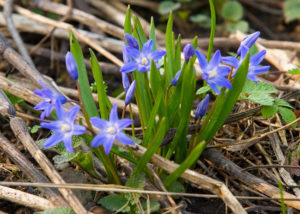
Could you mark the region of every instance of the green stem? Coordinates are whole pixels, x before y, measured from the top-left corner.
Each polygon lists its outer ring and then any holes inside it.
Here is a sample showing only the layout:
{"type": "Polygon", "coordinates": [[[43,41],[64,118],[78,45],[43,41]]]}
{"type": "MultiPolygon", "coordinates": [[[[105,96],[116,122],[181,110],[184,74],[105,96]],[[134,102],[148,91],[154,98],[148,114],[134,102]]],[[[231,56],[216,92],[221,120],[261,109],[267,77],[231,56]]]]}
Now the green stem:
{"type": "Polygon", "coordinates": [[[213,0],[209,0],[210,9],[211,13],[211,28],[209,44],[207,57],[207,61],[209,61],[211,57],[212,53],[213,46],[215,33],[216,21],[216,17],[215,10],[213,2],[213,0]]]}
{"type": "MultiPolygon", "coordinates": [[[[131,104],[129,104],[129,107],[130,117],[133,121],[133,116],[131,104]]],[[[131,126],[132,126],[132,136],[135,137],[135,133],[134,124],[133,122],[131,126]]]]}

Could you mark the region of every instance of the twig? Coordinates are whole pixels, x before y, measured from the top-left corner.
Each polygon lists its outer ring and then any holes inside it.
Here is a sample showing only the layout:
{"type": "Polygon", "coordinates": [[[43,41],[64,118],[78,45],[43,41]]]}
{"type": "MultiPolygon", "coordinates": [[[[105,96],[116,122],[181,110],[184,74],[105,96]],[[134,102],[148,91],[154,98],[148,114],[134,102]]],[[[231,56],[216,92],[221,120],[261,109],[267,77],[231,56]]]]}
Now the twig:
{"type": "Polygon", "coordinates": [[[285,165],[273,164],[271,165],[258,165],[244,168],[244,169],[241,170],[244,171],[248,171],[257,169],[262,168],[287,168],[296,169],[300,169],[300,166],[285,165]]]}
{"type": "Polygon", "coordinates": [[[18,204],[21,204],[25,206],[40,210],[44,210],[51,209],[55,208],[55,205],[54,205],[48,200],[35,195],[23,192],[19,190],[14,189],[2,186],[0,186],[0,198],[6,200],[8,200],[14,202],[18,204]]]}
{"type": "MultiPolygon", "coordinates": [[[[215,149],[206,149],[202,154],[204,158],[208,159],[210,161],[218,167],[223,169],[226,173],[238,179],[242,182],[263,193],[267,195],[271,198],[279,198],[280,196],[280,192],[278,188],[271,185],[265,181],[259,178],[258,178],[251,174],[246,172],[242,172],[242,169],[238,166],[225,157],[218,151],[215,149]]],[[[300,210],[300,203],[296,201],[294,201],[284,200],[285,204],[294,208],[300,210]]],[[[283,193],[283,197],[286,198],[293,198],[296,200],[300,199],[293,195],[284,191],[283,193]]]]}
{"type": "Polygon", "coordinates": [[[14,2],[14,0],[7,0],[5,5],[4,8],[4,15],[6,20],[7,26],[8,29],[17,45],[18,49],[22,55],[31,66],[35,68],[35,66],[26,48],[25,47],[21,37],[20,36],[14,25],[14,23],[12,19],[11,14],[14,2]]]}

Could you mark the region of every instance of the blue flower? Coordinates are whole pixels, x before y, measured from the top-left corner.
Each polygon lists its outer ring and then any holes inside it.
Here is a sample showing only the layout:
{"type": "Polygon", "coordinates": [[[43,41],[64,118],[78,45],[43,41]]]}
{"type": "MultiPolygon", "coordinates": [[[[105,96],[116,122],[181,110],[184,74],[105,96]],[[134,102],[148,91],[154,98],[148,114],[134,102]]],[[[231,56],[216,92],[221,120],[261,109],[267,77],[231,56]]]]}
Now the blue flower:
{"type": "Polygon", "coordinates": [[[221,60],[221,54],[219,50],[216,51],[212,58],[211,58],[209,63],[207,63],[207,61],[205,57],[200,51],[196,50],[196,55],[198,59],[202,74],[202,77],[213,90],[218,94],[220,94],[220,89],[216,86],[218,85],[222,87],[226,87],[230,89],[232,88],[232,86],[230,82],[225,76],[227,76],[230,72],[230,68],[225,66],[221,66],[219,65],[221,60]]]}
{"type": "Polygon", "coordinates": [[[59,120],[48,123],[43,122],[39,125],[44,128],[50,129],[50,130],[54,131],[54,134],[49,138],[45,141],[44,147],[51,147],[57,144],[62,141],[64,142],[65,147],[68,152],[73,153],[74,153],[74,150],[72,146],[72,136],[75,135],[80,135],[85,133],[86,132],[86,128],[80,125],[74,124],[74,121],[78,112],[81,108],[78,106],[73,107],[66,113],[61,103],[57,101],[56,106],[56,113],[59,120]]]}
{"type": "Polygon", "coordinates": [[[176,74],[174,78],[172,79],[171,84],[171,85],[176,86],[181,74],[181,70],[179,70],[176,74]]]}
{"type": "Polygon", "coordinates": [[[102,145],[103,145],[106,154],[108,154],[110,151],[112,147],[114,140],[116,140],[126,145],[134,145],[134,141],[132,140],[123,133],[122,130],[133,123],[133,121],[129,119],[123,119],[119,120],[118,118],[117,111],[117,104],[114,104],[109,117],[109,121],[96,117],[91,117],[90,122],[95,126],[101,130],[101,132],[97,135],[95,137],[92,141],[91,144],[92,147],[96,147],[102,145]]]}
{"type": "Polygon", "coordinates": [[[204,116],[206,112],[209,102],[209,94],[207,94],[205,98],[199,102],[199,103],[196,109],[195,114],[195,120],[198,120],[199,118],[204,116]]]}
{"type": "Polygon", "coordinates": [[[190,58],[194,56],[195,51],[193,46],[192,44],[189,44],[185,45],[185,46],[183,50],[184,57],[186,62],[188,62],[190,58]]]}
{"type": "Polygon", "coordinates": [[[66,61],[65,59],[66,65],[66,67],[68,72],[72,79],[77,80],[78,78],[78,76],[77,65],[71,52],[68,51],[66,55],[66,61]]]}
{"type": "Polygon", "coordinates": [[[40,116],[41,120],[43,121],[45,117],[49,117],[54,108],[56,103],[59,102],[63,104],[68,100],[63,96],[54,92],[47,87],[43,82],[39,80],[39,82],[43,87],[43,88],[39,90],[35,90],[34,93],[39,96],[43,98],[43,100],[37,104],[34,108],[36,110],[43,111],[40,116]]]}
{"type": "Polygon", "coordinates": [[[260,34],[260,32],[258,31],[256,32],[251,34],[245,37],[242,41],[239,48],[238,47],[237,54],[240,55],[241,55],[241,50],[242,46],[246,46],[249,50],[254,43],[255,43],[258,38],[260,34]]]}
{"type": "Polygon", "coordinates": [[[128,105],[130,103],[135,91],[136,83],[135,79],[131,84],[126,93],[125,101],[125,105],[128,105]]]}
{"type": "Polygon", "coordinates": [[[153,60],[156,64],[156,65],[159,70],[159,64],[156,62],[160,59],[166,54],[166,51],[160,50],[152,51],[153,47],[153,42],[154,41],[150,40],[143,45],[142,51],[132,46],[129,46],[125,47],[125,54],[123,50],[123,55],[126,54],[126,55],[130,60],[127,61],[123,67],[121,67],[120,71],[123,72],[131,72],[137,70],[141,72],[145,72],[151,68],[151,61],[153,60]]]}
{"type": "Polygon", "coordinates": [[[134,48],[139,49],[138,41],[131,35],[127,33],[126,35],[125,33],[125,37],[124,35],[126,41],[128,45],[129,46],[134,48]]]}
{"type": "Polygon", "coordinates": [[[127,93],[128,90],[130,86],[130,83],[128,77],[126,73],[122,73],[122,82],[125,93],[127,93]]]}
{"type": "MultiPolygon", "coordinates": [[[[250,57],[248,75],[247,73],[247,78],[255,82],[258,82],[256,75],[263,73],[269,70],[270,66],[261,66],[259,65],[263,60],[266,54],[266,52],[267,51],[263,50],[259,52],[250,57]]],[[[232,56],[222,57],[222,62],[223,62],[234,67],[235,69],[235,73],[232,75],[234,76],[240,65],[242,63],[246,56],[249,50],[248,47],[244,46],[242,46],[241,49],[241,55],[240,59],[238,59],[232,56]]]]}

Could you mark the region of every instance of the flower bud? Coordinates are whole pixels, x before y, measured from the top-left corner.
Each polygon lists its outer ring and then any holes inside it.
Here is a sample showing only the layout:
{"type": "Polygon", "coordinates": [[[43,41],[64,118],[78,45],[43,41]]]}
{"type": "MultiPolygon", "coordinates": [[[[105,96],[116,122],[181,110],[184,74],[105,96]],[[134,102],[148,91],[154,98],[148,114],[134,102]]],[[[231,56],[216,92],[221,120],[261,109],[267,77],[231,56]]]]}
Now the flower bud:
{"type": "Polygon", "coordinates": [[[126,41],[128,45],[129,46],[134,48],[139,49],[138,41],[131,35],[127,33],[126,35],[125,33],[125,37],[124,35],[126,41]]]}
{"type": "Polygon", "coordinates": [[[127,91],[125,99],[125,105],[128,105],[130,103],[135,91],[136,83],[135,79],[131,84],[127,91]]]}
{"type": "Polygon", "coordinates": [[[178,81],[181,74],[181,70],[179,70],[176,74],[174,78],[172,79],[171,84],[171,85],[176,86],[178,81]]]}
{"type": "Polygon", "coordinates": [[[205,98],[199,102],[199,103],[195,112],[195,120],[198,120],[199,118],[204,116],[206,112],[208,106],[209,100],[209,94],[207,94],[205,98]]]}
{"type": "Polygon", "coordinates": [[[194,56],[195,51],[193,46],[192,44],[189,44],[185,45],[185,46],[183,50],[185,61],[188,62],[190,58],[194,56]]]}
{"type": "Polygon", "coordinates": [[[251,34],[245,37],[242,41],[238,50],[237,49],[237,54],[240,55],[241,53],[241,48],[242,46],[246,46],[249,50],[254,43],[255,43],[258,38],[260,34],[260,32],[258,31],[256,32],[251,34]]]}
{"type": "Polygon", "coordinates": [[[68,51],[66,55],[66,67],[68,72],[72,79],[76,80],[78,79],[78,75],[77,66],[73,56],[71,53],[71,52],[68,51]]]}
{"type": "Polygon", "coordinates": [[[124,90],[126,94],[130,86],[130,84],[127,74],[124,72],[122,72],[122,82],[124,89],[124,90]]]}

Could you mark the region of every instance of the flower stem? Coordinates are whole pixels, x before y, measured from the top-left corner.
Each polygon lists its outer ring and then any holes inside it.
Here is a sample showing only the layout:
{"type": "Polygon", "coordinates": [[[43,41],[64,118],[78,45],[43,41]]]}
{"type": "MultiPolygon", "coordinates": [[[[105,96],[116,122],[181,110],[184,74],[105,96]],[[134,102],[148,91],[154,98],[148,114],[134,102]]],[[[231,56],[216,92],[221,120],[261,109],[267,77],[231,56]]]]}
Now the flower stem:
{"type": "MultiPolygon", "coordinates": [[[[130,117],[133,121],[133,116],[131,104],[129,104],[129,107],[130,117]]],[[[132,125],[132,136],[136,136],[135,135],[134,123],[132,123],[131,127],[132,125]]]]}
{"type": "Polygon", "coordinates": [[[167,103],[169,91],[172,86],[171,84],[170,84],[167,89],[166,91],[165,100],[165,104],[167,107],[167,103]]]}

